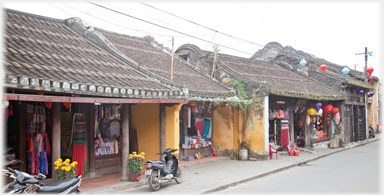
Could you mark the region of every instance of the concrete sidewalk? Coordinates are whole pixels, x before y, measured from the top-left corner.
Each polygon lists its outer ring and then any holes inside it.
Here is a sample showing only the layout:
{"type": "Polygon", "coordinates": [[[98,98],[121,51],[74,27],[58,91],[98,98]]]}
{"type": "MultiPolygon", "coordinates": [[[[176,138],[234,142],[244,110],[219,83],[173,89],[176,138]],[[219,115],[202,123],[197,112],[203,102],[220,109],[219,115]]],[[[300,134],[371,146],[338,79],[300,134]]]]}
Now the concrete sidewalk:
{"type": "MultiPolygon", "coordinates": [[[[341,148],[332,149],[328,148],[313,150],[302,150],[298,156],[279,155],[277,161],[274,154],[272,160],[258,161],[244,161],[232,160],[229,158],[222,158],[217,160],[204,162],[195,164],[190,164],[182,166],[183,178],[184,176],[183,182],[179,185],[174,182],[167,184],[161,189],[161,193],[191,193],[193,194],[208,193],[228,188],[247,181],[265,176],[269,174],[278,172],[298,165],[316,160],[320,158],[346,150],[355,147],[364,145],[368,143],[380,140],[381,134],[376,134],[376,137],[367,141],[354,142],[341,148]]],[[[124,193],[134,193],[151,192],[148,185],[148,181],[143,179],[138,182],[121,182],[117,184],[85,190],[80,189],[83,194],[99,194],[124,193]]]]}

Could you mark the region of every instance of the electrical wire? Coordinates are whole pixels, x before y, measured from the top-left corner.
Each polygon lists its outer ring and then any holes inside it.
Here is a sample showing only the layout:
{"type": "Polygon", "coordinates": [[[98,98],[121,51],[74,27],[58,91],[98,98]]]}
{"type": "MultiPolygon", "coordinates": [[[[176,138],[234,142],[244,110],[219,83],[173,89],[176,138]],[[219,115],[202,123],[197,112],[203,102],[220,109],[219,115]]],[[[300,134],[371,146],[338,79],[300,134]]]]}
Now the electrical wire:
{"type": "Polygon", "coordinates": [[[198,37],[194,36],[178,31],[162,26],[145,20],[129,15],[115,10],[109,8],[95,3],[89,2],[87,2],[96,6],[98,6],[116,13],[118,13],[125,16],[130,17],[135,19],[146,23],[151,24],[158,27],[171,31],[188,36],[202,41],[210,43],[219,45],[222,47],[235,51],[246,54],[250,55],[254,55],[243,51],[226,46],[212,42],[202,39],[198,37]]]}
{"type": "Polygon", "coordinates": [[[194,24],[201,27],[208,29],[217,33],[219,33],[221,34],[235,39],[238,40],[249,43],[262,47],[263,47],[263,45],[256,43],[240,38],[227,34],[211,28],[204,26],[192,21],[183,18],[168,12],[162,10],[147,4],[140,2],[138,3],[140,3],[147,6],[157,10],[168,14],[183,20],[194,24]]]}

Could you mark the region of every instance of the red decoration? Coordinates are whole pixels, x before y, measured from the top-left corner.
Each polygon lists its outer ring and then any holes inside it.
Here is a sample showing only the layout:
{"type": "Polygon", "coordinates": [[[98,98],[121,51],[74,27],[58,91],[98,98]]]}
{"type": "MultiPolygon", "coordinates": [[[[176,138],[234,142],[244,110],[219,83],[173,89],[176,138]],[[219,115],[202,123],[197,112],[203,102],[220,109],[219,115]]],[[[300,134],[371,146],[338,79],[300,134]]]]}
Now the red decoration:
{"type": "Polygon", "coordinates": [[[53,103],[51,102],[45,102],[46,107],[49,109],[51,108],[53,103]]]}
{"type": "Polygon", "coordinates": [[[331,104],[327,104],[328,105],[324,105],[322,108],[325,115],[328,113],[331,113],[333,110],[333,106],[331,104]]]}
{"type": "Polygon", "coordinates": [[[373,77],[371,76],[370,75],[369,79],[371,82],[372,84],[372,81],[373,77]]]}
{"type": "Polygon", "coordinates": [[[67,108],[65,109],[71,108],[69,107],[73,104],[71,103],[64,103],[64,106],[67,108]]]}
{"type": "Polygon", "coordinates": [[[323,63],[320,67],[323,72],[323,77],[325,80],[325,76],[324,73],[327,67],[328,66],[324,64],[323,63]]]}
{"type": "Polygon", "coordinates": [[[374,68],[370,67],[365,70],[369,73],[370,76],[374,70],[374,68]]]}
{"type": "Polygon", "coordinates": [[[335,114],[339,112],[339,109],[336,107],[334,107],[332,113],[333,114],[335,114]]]}
{"type": "Polygon", "coordinates": [[[317,129],[320,130],[320,126],[318,126],[317,129]]]}

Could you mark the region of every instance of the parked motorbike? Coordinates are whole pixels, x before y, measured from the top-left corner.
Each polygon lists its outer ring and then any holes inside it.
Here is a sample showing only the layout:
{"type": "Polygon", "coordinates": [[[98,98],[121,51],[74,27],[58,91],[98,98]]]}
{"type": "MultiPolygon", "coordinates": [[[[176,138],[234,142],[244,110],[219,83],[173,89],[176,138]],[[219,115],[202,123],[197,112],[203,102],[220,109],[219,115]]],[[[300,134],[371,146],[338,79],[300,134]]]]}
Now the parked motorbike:
{"type": "Polygon", "coordinates": [[[182,181],[183,177],[180,167],[178,165],[178,160],[172,153],[178,150],[176,149],[167,148],[162,152],[157,154],[166,154],[165,161],[152,161],[148,160],[144,166],[147,170],[145,171],[146,179],[148,179],[150,188],[154,191],[155,191],[159,190],[163,183],[171,182],[174,179],[179,185],[182,181]]]}
{"type": "Polygon", "coordinates": [[[381,133],[381,127],[380,123],[377,123],[377,133],[381,133]]]}
{"type": "Polygon", "coordinates": [[[80,185],[82,180],[81,175],[76,176],[65,180],[55,182],[47,185],[39,181],[46,178],[46,176],[42,174],[34,175],[33,176],[27,173],[11,169],[13,168],[8,168],[8,170],[4,169],[2,174],[10,177],[15,180],[8,184],[2,189],[2,193],[7,194],[28,193],[32,194],[33,193],[41,193],[60,194],[64,194],[73,193],[80,194],[78,188],[80,185]]]}
{"type": "Polygon", "coordinates": [[[375,137],[374,128],[373,130],[372,125],[369,125],[369,138],[374,138],[375,137]]]}

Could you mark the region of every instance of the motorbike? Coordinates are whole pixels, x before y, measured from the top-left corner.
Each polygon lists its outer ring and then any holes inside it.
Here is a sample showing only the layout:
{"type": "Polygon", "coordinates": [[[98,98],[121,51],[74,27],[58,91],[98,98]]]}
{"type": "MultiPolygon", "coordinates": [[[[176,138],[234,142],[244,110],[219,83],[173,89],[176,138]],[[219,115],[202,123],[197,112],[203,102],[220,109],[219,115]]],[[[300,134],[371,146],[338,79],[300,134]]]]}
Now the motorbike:
{"type": "Polygon", "coordinates": [[[381,133],[381,127],[380,123],[377,123],[377,133],[381,133]]]}
{"type": "Polygon", "coordinates": [[[369,138],[374,138],[375,137],[374,128],[373,130],[372,125],[369,125],[369,138]]]}
{"type": "Polygon", "coordinates": [[[80,194],[80,191],[78,189],[80,185],[82,180],[82,176],[80,175],[64,180],[55,182],[50,184],[45,184],[39,181],[44,179],[47,177],[40,173],[37,175],[31,175],[27,173],[12,169],[11,167],[7,169],[3,169],[3,174],[10,177],[15,180],[8,184],[2,189],[2,193],[6,194],[31,193],[29,194],[36,193],[64,194],[73,193],[80,194]]]}
{"type": "Polygon", "coordinates": [[[180,167],[178,166],[179,162],[177,158],[172,154],[174,152],[178,150],[169,148],[167,149],[166,149],[162,152],[156,154],[166,154],[165,161],[152,161],[148,160],[144,166],[147,170],[145,171],[146,179],[148,180],[150,188],[154,191],[155,191],[159,190],[161,186],[165,183],[172,182],[170,181],[174,180],[179,184],[183,181],[183,176],[180,167]]]}

